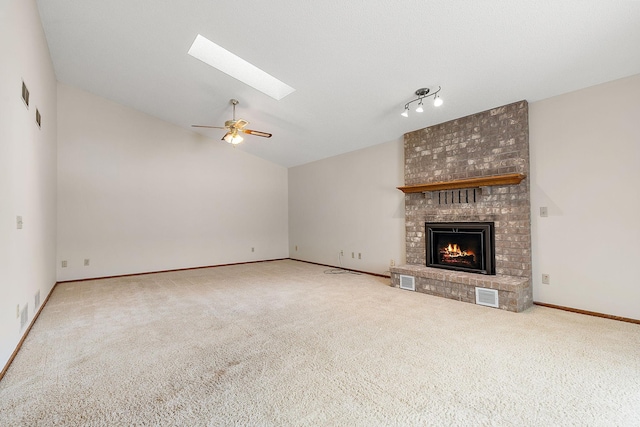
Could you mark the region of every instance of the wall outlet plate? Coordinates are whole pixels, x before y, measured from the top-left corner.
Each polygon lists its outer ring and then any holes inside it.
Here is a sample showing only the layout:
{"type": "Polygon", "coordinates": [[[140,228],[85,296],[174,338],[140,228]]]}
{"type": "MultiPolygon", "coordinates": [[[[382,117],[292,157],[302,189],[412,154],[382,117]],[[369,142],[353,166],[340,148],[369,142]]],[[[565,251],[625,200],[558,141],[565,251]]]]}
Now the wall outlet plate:
{"type": "Polygon", "coordinates": [[[542,283],[545,284],[550,284],[550,275],[548,274],[542,274],[542,283]]]}

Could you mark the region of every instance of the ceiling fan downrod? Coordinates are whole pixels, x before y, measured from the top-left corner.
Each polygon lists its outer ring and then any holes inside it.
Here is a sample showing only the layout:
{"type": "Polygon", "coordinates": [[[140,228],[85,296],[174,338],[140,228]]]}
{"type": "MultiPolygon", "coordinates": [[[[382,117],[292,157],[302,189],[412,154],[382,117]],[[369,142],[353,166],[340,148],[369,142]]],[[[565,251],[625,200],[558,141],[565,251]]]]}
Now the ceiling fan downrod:
{"type": "Polygon", "coordinates": [[[239,103],[239,101],[235,99],[231,99],[230,101],[233,106],[233,121],[235,121],[235,108],[239,103]]]}

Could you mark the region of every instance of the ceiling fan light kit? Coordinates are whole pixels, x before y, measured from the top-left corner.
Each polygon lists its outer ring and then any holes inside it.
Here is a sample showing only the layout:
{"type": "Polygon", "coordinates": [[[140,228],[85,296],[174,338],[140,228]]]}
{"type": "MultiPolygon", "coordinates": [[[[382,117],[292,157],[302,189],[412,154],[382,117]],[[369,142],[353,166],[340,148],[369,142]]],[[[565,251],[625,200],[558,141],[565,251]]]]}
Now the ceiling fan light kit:
{"type": "Polygon", "coordinates": [[[223,140],[234,145],[236,145],[240,143],[244,140],[242,136],[238,135],[236,131],[232,131],[234,132],[228,132],[223,138],[223,140]]]}
{"type": "Polygon", "coordinates": [[[405,104],[403,112],[402,111],[401,116],[405,117],[409,117],[409,108],[411,103],[418,102],[418,104],[415,110],[416,112],[420,113],[424,112],[423,103],[424,98],[427,98],[433,96],[434,100],[433,105],[436,107],[442,106],[443,102],[442,98],[438,95],[441,90],[440,85],[437,90],[433,92],[428,88],[421,88],[415,91],[417,98],[410,101],[405,104]]]}
{"type": "Polygon", "coordinates": [[[204,125],[192,125],[192,127],[223,129],[227,130],[227,133],[221,139],[235,146],[243,141],[245,139],[238,133],[244,133],[261,137],[270,138],[272,134],[265,132],[247,129],[243,128],[250,123],[243,119],[235,119],[235,106],[239,104],[239,101],[235,99],[231,99],[230,102],[233,106],[233,119],[225,121],[225,127],[204,125]]]}

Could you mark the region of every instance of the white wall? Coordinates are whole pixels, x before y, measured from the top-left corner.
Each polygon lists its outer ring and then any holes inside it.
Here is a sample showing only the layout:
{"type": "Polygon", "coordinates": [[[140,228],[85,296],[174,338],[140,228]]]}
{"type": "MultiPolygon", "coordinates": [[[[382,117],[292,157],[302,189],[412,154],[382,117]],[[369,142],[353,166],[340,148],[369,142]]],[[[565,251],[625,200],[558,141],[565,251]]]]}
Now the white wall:
{"type": "Polygon", "coordinates": [[[395,188],[404,184],[403,141],[400,139],[289,169],[289,251],[292,258],[335,266],[339,265],[339,252],[343,250],[342,266],[356,270],[388,275],[390,260],[394,259],[397,264],[404,263],[405,257],[404,194],[395,188]],[[351,252],[355,252],[355,259],[351,258],[351,252]],[[358,259],[358,253],[362,253],[362,259],[358,259]]]}
{"type": "Polygon", "coordinates": [[[245,153],[218,140],[209,139],[83,91],[59,84],[58,92],[58,281],[67,280],[288,257],[287,204],[287,169],[245,153]],[[90,266],[82,266],[85,258],[90,260],[90,266]],[[60,267],[63,259],[68,263],[66,268],[60,267]]]}
{"type": "MultiPolygon", "coordinates": [[[[535,301],[640,320],[640,275],[636,266],[640,241],[640,191],[636,188],[640,178],[640,76],[635,76],[529,104],[531,176],[533,288],[535,301]],[[551,285],[541,284],[541,273],[551,274],[551,285]],[[549,216],[541,219],[538,211],[541,206],[548,206],[549,216]],[[597,238],[596,227],[603,225],[606,231],[597,238]]],[[[402,140],[400,140],[289,169],[289,229],[291,258],[337,266],[339,249],[345,250],[344,266],[377,274],[386,271],[390,257],[404,262],[404,239],[403,196],[395,187],[404,184],[402,140]],[[363,252],[363,261],[351,259],[351,251],[363,252]]]]}
{"type": "MultiPolygon", "coordinates": [[[[344,267],[385,274],[391,259],[404,263],[404,195],[394,187],[404,184],[402,139],[286,170],[281,167],[87,93],[60,85],[56,104],[56,80],[34,0],[3,0],[0,4],[0,366],[7,361],[23,334],[15,308],[29,306],[29,322],[35,313],[34,294],[39,291],[43,301],[57,278],[61,280],[288,257],[337,266],[339,250],[345,250],[344,267]],[[22,79],[31,91],[31,106],[27,110],[19,97],[22,79]],[[34,124],[36,106],[44,116],[42,130],[34,124]],[[24,218],[24,229],[16,230],[16,215],[24,218]],[[58,147],[58,179],[56,188],[56,143],[58,147]],[[350,258],[351,252],[362,253],[362,260],[350,258]],[[84,258],[92,259],[89,267],[81,265],[84,258]],[[62,259],[69,261],[66,269],[59,267],[62,259]]],[[[640,193],[635,186],[640,180],[640,76],[635,76],[530,104],[530,130],[534,292],[536,301],[640,319],[640,282],[635,264],[640,228],[636,222],[640,211],[640,193]],[[607,233],[595,238],[595,226],[605,221],[607,233]],[[539,206],[549,207],[549,218],[538,217],[539,206]],[[541,285],[540,274],[550,273],[551,285],[541,285]]]]}
{"type": "Polygon", "coordinates": [[[640,319],[640,250],[640,189],[640,79],[637,75],[530,104],[530,134],[534,301],[543,302],[636,319],[640,319]],[[542,273],[551,274],[551,285],[542,285],[540,279],[542,273]],[[541,206],[548,206],[549,216],[541,219],[538,212],[541,206]]]}
{"type": "Polygon", "coordinates": [[[29,0],[13,0],[0,3],[0,369],[4,366],[23,335],[16,309],[27,306],[29,323],[36,312],[35,295],[39,290],[42,303],[55,283],[56,197],[56,80],[35,1],[29,0]],[[30,105],[27,109],[21,98],[22,79],[30,90],[30,105]],[[42,129],[38,128],[35,122],[36,107],[42,114],[42,129]],[[23,216],[23,229],[16,228],[16,216],[23,216]]]}

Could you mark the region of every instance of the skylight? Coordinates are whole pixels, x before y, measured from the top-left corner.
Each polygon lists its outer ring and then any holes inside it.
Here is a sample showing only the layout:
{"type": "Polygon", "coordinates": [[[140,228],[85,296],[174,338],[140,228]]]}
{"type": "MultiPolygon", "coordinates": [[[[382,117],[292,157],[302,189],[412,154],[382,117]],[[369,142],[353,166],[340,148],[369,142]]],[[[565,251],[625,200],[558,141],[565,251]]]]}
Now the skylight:
{"type": "Polygon", "coordinates": [[[281,99],[295,91],[295,89],[282,82],[269,74],[211,41],[199,34],[198,34],[188,52],[192,56],[238,80],[268,95],[277,100],[281,99]]]}

